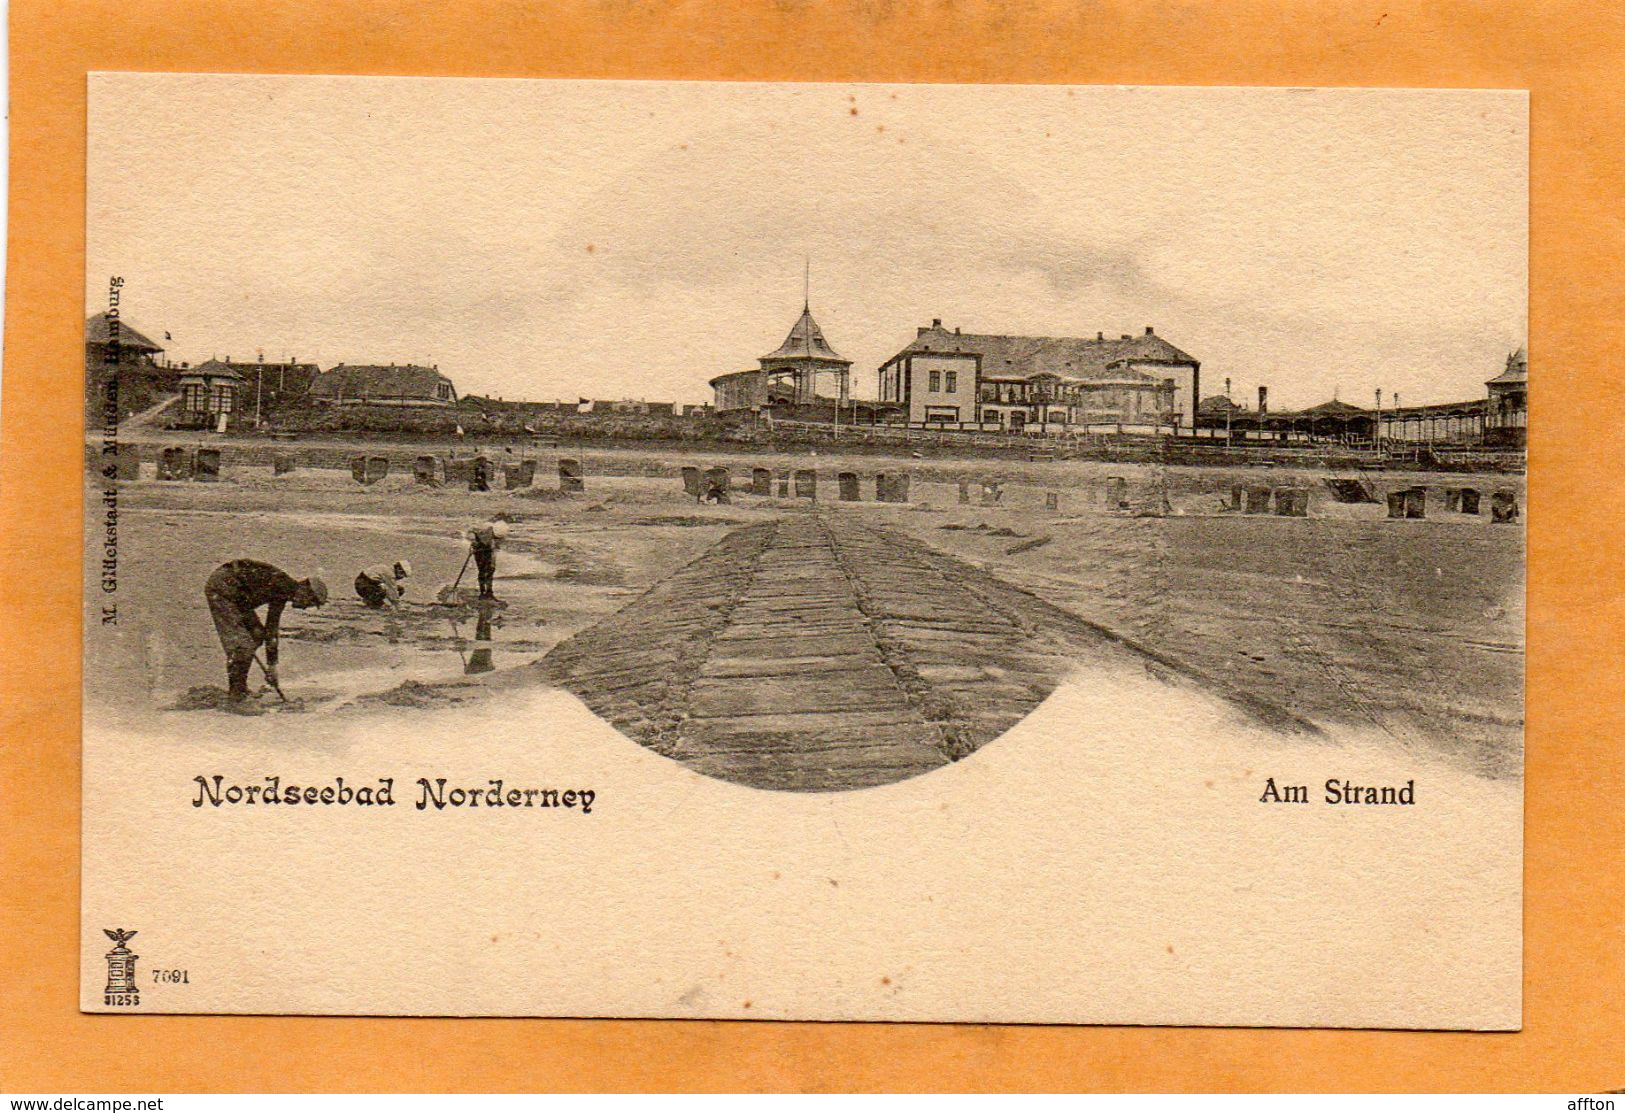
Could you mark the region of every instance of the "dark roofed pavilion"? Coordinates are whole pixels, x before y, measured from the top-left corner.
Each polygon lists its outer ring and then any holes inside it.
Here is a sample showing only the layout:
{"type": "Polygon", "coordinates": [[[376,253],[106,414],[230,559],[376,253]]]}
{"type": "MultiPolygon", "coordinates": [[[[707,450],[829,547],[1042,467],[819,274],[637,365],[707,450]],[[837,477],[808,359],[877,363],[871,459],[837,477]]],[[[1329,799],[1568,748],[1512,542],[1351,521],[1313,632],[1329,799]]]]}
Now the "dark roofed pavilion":
{"type": "MultiPolygon", "coordinates": [[[[121,348],[147,354],[154,354],[164,351],[162,347],[128,324],[119,320],[117,342],[121,348]]],[[[87,318],[85,341],[87,345],[107,345],[112,342],[113,328],[108,313],[104,311],[87,318]]]]}
{"type": "Polygon", "coordinates": [[[789,378],[793,386],[795,402],[808,405],[817,399],[817,377],[822,373],[836,376],[838,387],[837,401],[844,404],[849,398],[849,370],[852,362],[840,356],[826,340],[822,331],[810,312],[810,306],[805,304],[802,313],[779,348],[759,359],[760,368],[770,380],[789,378]]]}

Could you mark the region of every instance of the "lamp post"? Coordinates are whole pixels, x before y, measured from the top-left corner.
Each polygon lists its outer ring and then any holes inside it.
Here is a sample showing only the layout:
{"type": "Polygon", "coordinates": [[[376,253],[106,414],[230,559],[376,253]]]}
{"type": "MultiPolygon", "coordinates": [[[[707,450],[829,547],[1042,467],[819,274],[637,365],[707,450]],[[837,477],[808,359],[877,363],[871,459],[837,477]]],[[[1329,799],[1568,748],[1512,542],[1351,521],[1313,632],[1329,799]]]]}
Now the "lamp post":
{"type": "Polygon", "coordinates": [[[1381,454],[1382,434],[1382,391],[1378,387],[1375,391],[1376,411],[1376,416],[1374,429],[1373,448],[1380,459],[1381,454]]]}

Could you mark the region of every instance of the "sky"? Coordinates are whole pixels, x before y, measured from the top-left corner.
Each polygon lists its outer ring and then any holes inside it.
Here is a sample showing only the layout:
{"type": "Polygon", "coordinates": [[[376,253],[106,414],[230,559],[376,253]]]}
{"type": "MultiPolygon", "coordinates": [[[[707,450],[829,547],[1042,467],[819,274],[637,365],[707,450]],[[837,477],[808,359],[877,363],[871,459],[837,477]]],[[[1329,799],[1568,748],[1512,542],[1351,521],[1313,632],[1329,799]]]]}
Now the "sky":
{"type": "Polygon", "coordinates": [[[834,349],[853,362],[853,393],[873,398],[877,368],[936,318],[966,332],[1080,336],[1138,334],[1147,326],[1200,361],[1204,395],[1224,390],[1250,403],[1265,383],[1274,409],[1338,399],[1370,407],[1376,389],[1407,404],[1475,398],[1526,338],[1528,101],[1521,92],[624,82],[108,74],[91,75],[86,313],[105,309],[109,276],[123,276],[123,318],[185,361],[295,357],[320,363],[436,363],[461,392],[537,400],[591,398],[708,402],[710,377],[749,368],[781,342],[801,311],[808,268],[812,311],[834,349]]]}

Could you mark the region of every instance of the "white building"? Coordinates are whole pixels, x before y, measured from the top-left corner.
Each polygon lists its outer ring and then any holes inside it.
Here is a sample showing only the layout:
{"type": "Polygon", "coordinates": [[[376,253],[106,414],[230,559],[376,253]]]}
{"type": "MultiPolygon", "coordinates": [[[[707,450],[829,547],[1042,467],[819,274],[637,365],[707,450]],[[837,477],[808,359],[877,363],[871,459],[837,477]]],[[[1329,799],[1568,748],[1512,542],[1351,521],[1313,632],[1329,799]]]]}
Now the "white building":
{"type": "Polygon", "coordinates": [[[971,424],[1020,432],[1034,425],[1049,431],[1092,427],[1193,428],[1197,408],[1200,362],[1146,329],[1143,335],[1110,340],[1100,333],[1093,339],[974,334],[946,330],[939,319],[879,368],[879,400],[904,406],[909,424],[971,424]]]}

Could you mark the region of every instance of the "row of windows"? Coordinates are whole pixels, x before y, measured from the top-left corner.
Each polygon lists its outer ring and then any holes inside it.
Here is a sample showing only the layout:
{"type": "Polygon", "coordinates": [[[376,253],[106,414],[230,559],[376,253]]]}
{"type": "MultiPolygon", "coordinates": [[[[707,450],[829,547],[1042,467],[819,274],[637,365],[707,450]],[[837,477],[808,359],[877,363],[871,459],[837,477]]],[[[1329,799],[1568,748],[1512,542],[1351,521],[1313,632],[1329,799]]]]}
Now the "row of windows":
{"type": "MultiPolygon", "coordinates": [[[[986,424],[1003,424],[1007,421],[1013,427],[1019,429],[1029,422],[1038,423],[1042,420],[1052,424],[1070,424],[1068,412],[1064,410],[1052,410],[1043,418],[1020,411],[1008,412],[988,409],[981,411],[981,421],[986,424]]],[[[958,423],[960,419],[959,407],[935,406],[925,406],[923,421],[927,423],[943,422],[958,423]]],[[[972,411],[972,421],[976,412],[972,411]]]]}
{"type": "MultiPolygon", "coordinates": [[[[1030,415],[1022,411],[1009,411],[1008,420],[1019,428],[1030,420],[1035,422],[1046,421],[1050,423],[1068,424],[1068,411],[1064,409],[1048,411],[1046,416],[1030,415]]],[[[1006,420],[1005,411],[983,410],[982,420],[987,423],[1001,423],[1006,420]]]]}
{"type": "MultiPolygon", "coordinates": [[[[1007,404],[1059,404],[1077,406],[1091,405],[1125,409],[1160,408],[1172,403],[1168,396],[1177,388],[1170,378],[1157,386],[1101,388],[1071,385],[998,382],[982,383],[979,393],[979,401],[1007,404]]],[[[888,366],[881,370],[881,398],[888,401],[902,401],[904,368],[888,366]]],[[[958,393],[959,371],[928,370],[927,387],[929,393],[958,393]]]]}
{"type": "Polygon", "coordinates": [[[1078,406],[1101,406],[1118,408],[1154,404],[1163,405],[1172,399],[1172,388],[1046,386],[997,382],[982,384],[979,401],[1006,404],[1060,404],[1078,406]]]}
{"type": "Polygon", "coordinates": [[[231,385],[217,384],[211,389],[199,384],[187,384],[183,390],[182,410],[195,413],[207,412],[216,414],[233,412],[236,391],[231,385]]]}

